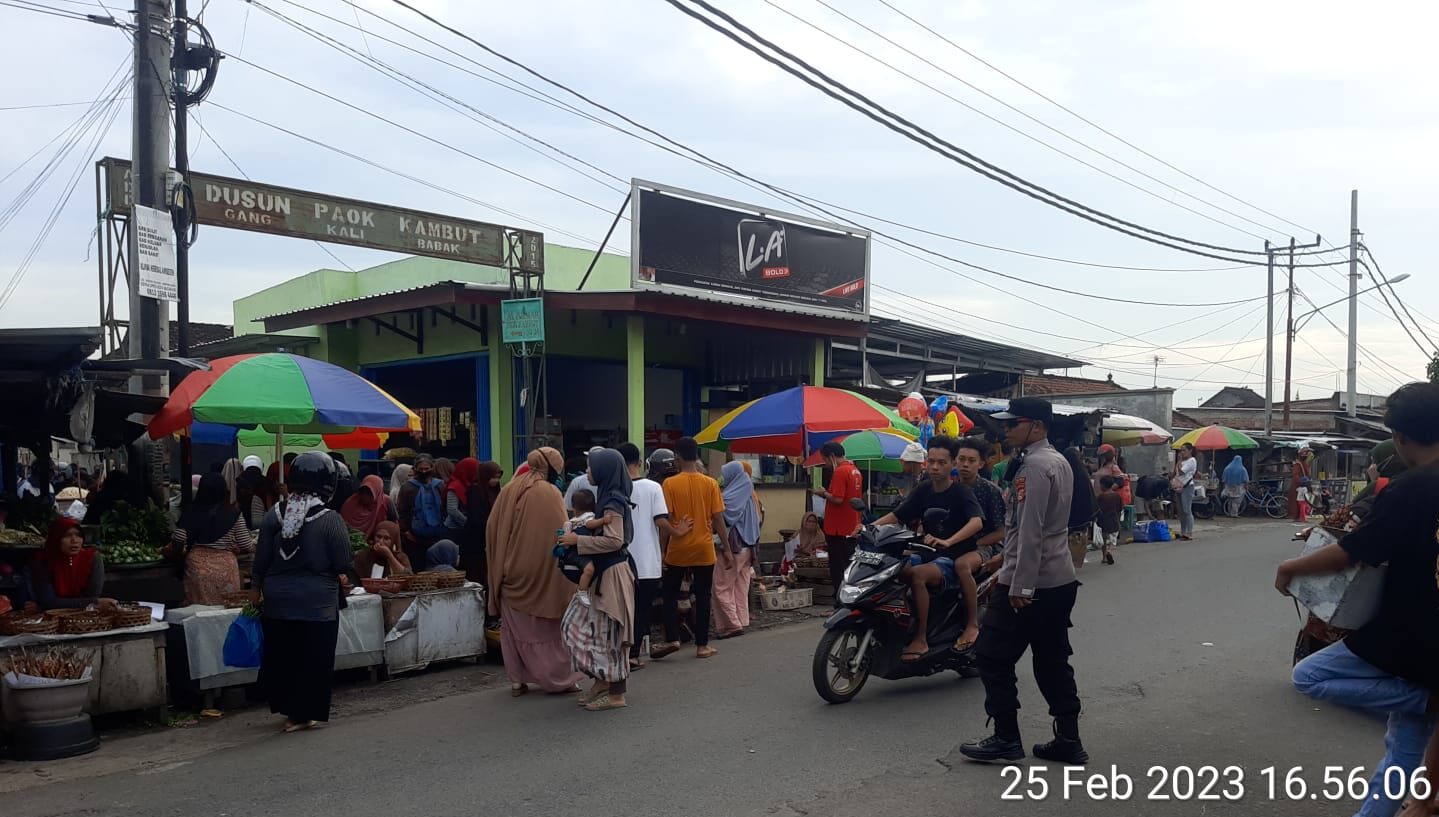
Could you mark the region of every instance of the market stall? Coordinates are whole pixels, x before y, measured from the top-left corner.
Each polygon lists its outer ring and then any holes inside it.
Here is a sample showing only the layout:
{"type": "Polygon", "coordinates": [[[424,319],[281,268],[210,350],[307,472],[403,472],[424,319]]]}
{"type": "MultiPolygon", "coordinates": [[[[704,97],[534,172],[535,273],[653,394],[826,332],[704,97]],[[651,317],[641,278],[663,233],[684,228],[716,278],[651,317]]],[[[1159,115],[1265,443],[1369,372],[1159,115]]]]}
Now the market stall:
{"type": "MultiPolygon", "coordinates": [[[[56,646],[74,648],[85,653],[93,671],[86,712],[96,714],[148,710],[163,710],[167,704],[165,624],[153,621],[139,626],[81,634],[28,634],[0,637],[0,664],[21,649],[33,650],[56,646]]],[[[5,708],[0,699],[0,710],[5,708]]]]}
{"type": "MultiPolygon", "coordinates": [[[[254,683],[258,676],[258,669],[227,667],[222,660],[223,644],[231,624],[241,614],[241,609],[201,605],[168,610],[164,619],[170,630],[170,640],[174,648],[170,657],[172,678],[188,681],[205,699],[206,706],[212,705],[215,690],[254,683]]],[[[380,596],[372,594],[348,596],[346,608],[340,612],[335,664],[336,670],[381,666],[384,662],[384,630],[380,596]]]]}
{"type": "Polygon", "coordinates": [[[484,587],[468,582],[461,587],[426,592],[397,594],[383,598],[384,622],[384,655],[386,670],[389,674],[425,669],[431,662],[484,656],[486,650],[484,587]]]}

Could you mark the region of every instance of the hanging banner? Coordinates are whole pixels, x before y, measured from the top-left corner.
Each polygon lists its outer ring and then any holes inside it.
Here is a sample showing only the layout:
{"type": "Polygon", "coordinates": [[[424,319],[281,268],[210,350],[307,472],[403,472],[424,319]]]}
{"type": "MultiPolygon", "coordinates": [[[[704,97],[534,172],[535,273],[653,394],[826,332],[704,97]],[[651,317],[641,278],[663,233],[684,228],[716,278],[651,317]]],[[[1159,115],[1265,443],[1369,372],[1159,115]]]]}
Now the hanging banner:
{"type": "MultiPolygon", "coordinates": [[[[191,172],[190,181],[198,224],[259,232],[506,268],[510,240],[515,240],[516,267],[524,271],[543,272],[543,237],[542,233],[245,180],[191,172]]],[[[117,213],[129,213],[131,206],[130,161],[106,157],[100,162],[106,174],[107,209],[117,213]]]]}
{"type": "Polygon", "coordinates": [[[758,207],[636,180],[632,200],[633,243],[632,282],[635,287],[664,288],[779,302],[810,309],[818,314],[833,316],[836,311],[868,315],[869,233],[798,216],[776,213],[758,207]]]}
{"type": "Polygon", "coordinates": [[[134,209],[134,236],[137,258],[139,294],[145,297],[167,301],[178,301],[178,288],[176,262],[176,240],[174,224],[169,212],[137,205],[134,209]]]}

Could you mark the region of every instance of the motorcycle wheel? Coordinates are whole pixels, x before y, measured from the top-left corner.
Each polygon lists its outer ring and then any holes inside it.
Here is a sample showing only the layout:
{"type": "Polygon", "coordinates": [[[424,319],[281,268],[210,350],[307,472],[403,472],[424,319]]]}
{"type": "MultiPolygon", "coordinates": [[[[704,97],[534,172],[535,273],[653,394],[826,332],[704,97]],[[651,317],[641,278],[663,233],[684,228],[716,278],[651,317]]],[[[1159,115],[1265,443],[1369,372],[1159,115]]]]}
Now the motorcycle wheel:
{"type": "Polygon", "coordinates": [[[1206,501],[1202,504],[1196,503],[1192,505],[1192,511],[1197,518],[1206,519],[1212,519],[1215,515],[1215,504],[1212,498],[1206,496],[1206,501]]]}
{"type": "Polygon", "coordinates": [[[832,704],[846,703],[858,694],[869,677],[869,658],[862,659],[859,672],[850,674],[847,668],[864,635],[864,631],[848,630],[827,630],[817,646],[812,663],[812,679],[816,690],[823,699],[832,704]]]}

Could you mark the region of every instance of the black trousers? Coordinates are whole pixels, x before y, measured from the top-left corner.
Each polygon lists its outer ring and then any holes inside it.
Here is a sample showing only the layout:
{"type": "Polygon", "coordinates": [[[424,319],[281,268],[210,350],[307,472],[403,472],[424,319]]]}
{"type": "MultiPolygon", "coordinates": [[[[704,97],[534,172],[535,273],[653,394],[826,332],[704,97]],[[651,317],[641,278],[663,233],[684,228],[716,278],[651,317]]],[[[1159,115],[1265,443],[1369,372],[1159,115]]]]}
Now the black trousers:
{"type": "Polygon", "coordinates": [[[630,648],[630,658],[639,658],[642,640],[651,632],[651,614],[654,600],[660,595],[663,581],[660,577],[651,579],[636,579],[635,588],[635,604],[633,620],[633,643],[630,648]]]}
{"type": "Polygon", "coordinates": [[[831,584],[835,596],[834,605],[838,607],[838,592],[843,582],[844,573],[852,559],[856,548],[856,538],[830,535],[826,534],[826,546],[831,584]]]}
{"type": "Polygon", "coordinates": [[[272,713],[284,715],[294,722],[328,721],[331,703],[332,681],[338,632],[338,619],[327,621],[303,621],[262,618],[264,641],[261,666],[258,675],[258,683],[267,696],[272,713]]]}
{"type": "Polygon", "coordinates": [[[1032,663],[1035,680],[1048,704],[1051,716],[1062,721],[1077,718],[1081,706],[1073,671],[1068,659],[1072,653],[1068,632],[1079,585],[1077,581],[1064,586],[1036,591],[1033,604],[1021,610],[1015,610],[1009,602],[1010,588],[1002,584],[994,587],[982,619],[982,627],[976,647],[977,664],[986,692],[985,710],[995,720],[996,734],[1008,739],[1019,739],[1017,716],[1020,705],[1017,689],[1016,665],[1027,649],[1032,651],[1032,663]]]}
{"type": "Polygon", "coordinates": [[[694,633],[696,647],[708,645],[711,616],[714,565],[706,566],[677,567],[665,566],[662,581],[664,623],[667,642],[676,642],[680,641],[680,632],[678,607],[680,589],[686,570],[693,576],[690,589],[695,617],[694,633]]]}

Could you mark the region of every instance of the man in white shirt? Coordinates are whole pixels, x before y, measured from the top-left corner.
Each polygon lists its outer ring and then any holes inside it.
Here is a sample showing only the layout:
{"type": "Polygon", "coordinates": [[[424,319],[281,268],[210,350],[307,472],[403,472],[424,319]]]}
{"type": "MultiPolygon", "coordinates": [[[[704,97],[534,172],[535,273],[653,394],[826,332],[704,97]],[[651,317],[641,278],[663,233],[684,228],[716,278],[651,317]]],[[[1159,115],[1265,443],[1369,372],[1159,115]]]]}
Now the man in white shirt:
{"type": "Polygon", "coordinates": [[[671,535],[686,535],[694,524],[688,519],[671,522],[663,491],[659,483],[645,477],[640,449],[635,444],[626,442],[616,448],[624,456],[632,481],[631,501],[634,533],[629,550],[636,574],[634,622],[634,641],[630,649],[631,670],[643,668],[645,664],[640,658],[641,643],[650,632],[650,615],[654,602],[661,590],[662,553],[671,535]]]}
{"type": "MultiPolygon", "coordinates": [[[[573,513],[572,501],[574,494],[581,490],[588,490],[594,493],[595,487],[590,480],[587,472],[576,477],[567,488],[564,497],[566,512],[573,513]]],[[[597,451],[605,450],[603,446],[594,446],[587,453],[587,457],[597,451]]]]}

